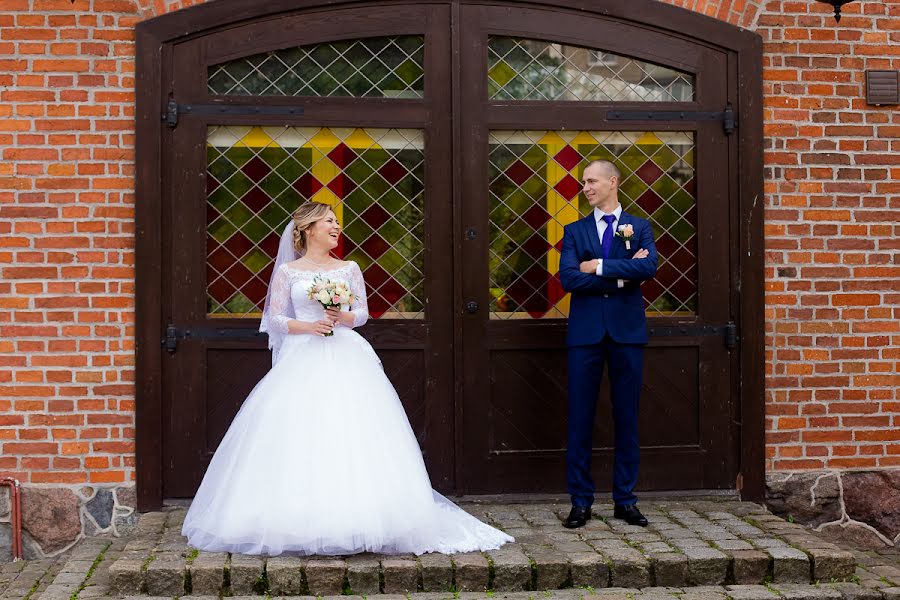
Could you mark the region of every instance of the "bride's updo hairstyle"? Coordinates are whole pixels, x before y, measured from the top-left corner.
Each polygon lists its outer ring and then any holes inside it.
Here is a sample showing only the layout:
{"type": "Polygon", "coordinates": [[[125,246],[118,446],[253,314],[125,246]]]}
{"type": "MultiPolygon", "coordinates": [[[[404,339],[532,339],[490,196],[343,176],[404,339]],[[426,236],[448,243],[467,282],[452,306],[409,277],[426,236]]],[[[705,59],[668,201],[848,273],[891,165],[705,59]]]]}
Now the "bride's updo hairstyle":
{"type": "Polygon", "coordinates": [[[293,241],[296,252],[301,255],[305,253],[307,249],[307,237],[310,227],[315,223],[325,218],[329,212],[333,210],[332,207],[326,204],[314,201],[309,201],[299,206],[292,216],[294,223],[293,241]]]}

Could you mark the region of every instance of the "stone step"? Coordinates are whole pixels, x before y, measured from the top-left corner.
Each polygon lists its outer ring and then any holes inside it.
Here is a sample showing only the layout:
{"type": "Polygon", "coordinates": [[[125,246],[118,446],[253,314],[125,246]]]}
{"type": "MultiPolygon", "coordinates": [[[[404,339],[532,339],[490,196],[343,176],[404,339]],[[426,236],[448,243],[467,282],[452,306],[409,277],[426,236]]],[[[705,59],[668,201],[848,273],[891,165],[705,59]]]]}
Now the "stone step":
{"type": "MultiPolygon", "coordinates": [[[[897,600],[900,596],[900,588],[868,589],[854,583],[817,585],[805,584],[737,585],[723,586],[708,586],[689,588],[656,587],[652,588],[567,589],[536,592],[495,592],[426,593],[378,595],[374,600],[897,600]]],[[[217,595],[170,597],[172,596],[90,596],[90,600],[220,600],[217,595]]],[[[317,597],[312,596],[296,597],[305,600],[366,600],[366,596],[352,595],[317,597]]],[[[256,600],[259,596],[235,596],[230,600],[256,600]]],[[[55,600],[55,598],[42,597],[37,600],[55,600]]]]}
{"type": "Polygon", "coordinates": [[[143,516],[144,533],[127,543],[108,566],[108,589],[119,596],[140,595],[167,597],[232,595],[311,596],[396,594],[545,591],[564,588],[601,589],[688,588],[698,586],[807,584],[852,579],[856,565],[852,554],[822,540],[800,526],[775,517],[757,505],[737,502],[701,503],[652,503],[643,508],[651,523],[647,528],[634,527],[612,518],[612,506],[595,507],[595,517],[583,529],[567,530],[560,525],[569,507],[562,505],[466,505],[467,511],[516,537],[516,542],[494,551],[451,555],[395,556],[364,554],[345,557],[261,557],[199,552],[188,547],[180,532],[184,509],[143,516]]]}

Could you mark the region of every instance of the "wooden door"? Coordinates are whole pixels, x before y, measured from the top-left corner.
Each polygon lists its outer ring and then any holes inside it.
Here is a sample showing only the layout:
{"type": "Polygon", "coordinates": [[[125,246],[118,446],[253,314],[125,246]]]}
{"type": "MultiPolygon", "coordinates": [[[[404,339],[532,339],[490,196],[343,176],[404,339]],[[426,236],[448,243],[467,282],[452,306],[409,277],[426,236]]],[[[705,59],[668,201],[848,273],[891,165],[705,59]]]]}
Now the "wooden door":
{"type": "MultiPolygon", "coordinates": [[[[465,135],[460,152],[460,229],[459,272],[461,393],[457,444],[459,489],[467,493],[564,491],[567,401],[565,332],[568,301],[557,274],[563,226],[590,212],[581,192],[581,171],[590,159],[612,159],[622,171],[620,199],[625,211],[651,220],[660,257],[658,277],[642,286],[652,339],[646,351],[640,418],[642,457],[639,490],[734,488],[737,464],[733,370],[736,364],[730,337],[736,326],[736,292],[729,285],[736,210],[728,103],[736,93],[725,53],[704,45],[596,16],[530,8],[464,5],[460,14],[460,47],[467,49],[460,64],[460,129],[465,135]]],[[[594,432],[594,474],[600,490],[611,487],[612,433],[608,389],[602,390],[594,432]]]]}
{"type": "Polygon", "coordinates": [[[279,237],[293,209],[307,199],[332,204],[346,233],[335,255],[359,262],[367,283],[371,320],[360,332],[373,344],[402,400],[422,447],[434,485],[444,490],[453,488],[453,398],[451,294],[452,289],[450,172],[449,9],[435,5],[332,10],[254,22],[177,44],[173,51],[173,74],[166,117],[169,127],[163,139],[166,180],[163,213],[165,283],[163,313],[167,326],[163,359],[163,497],[192,497],[218,444],[247,394],[270,366],[265,337],[255,334],[279,237]]]}

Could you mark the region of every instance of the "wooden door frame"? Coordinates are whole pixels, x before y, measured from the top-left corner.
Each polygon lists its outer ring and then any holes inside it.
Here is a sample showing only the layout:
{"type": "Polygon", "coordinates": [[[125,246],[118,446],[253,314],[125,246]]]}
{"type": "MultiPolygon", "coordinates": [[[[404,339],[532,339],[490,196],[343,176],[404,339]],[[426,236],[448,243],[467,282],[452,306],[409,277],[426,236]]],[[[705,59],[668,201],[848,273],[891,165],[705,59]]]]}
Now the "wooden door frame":
{"type": "MultiPolygon", "coordinates": [[[[247,0],[222,0],[187,8],[136,24],[136,294],[135,305],[136,401],[136,469],[138,509],[144,511],[159,508],[163,502],[162,479],[163,436],[162,403],[162,348],[160,341],[165,325],[160,309],[163,298],[164,222],[160,200],[168,183],[163,166],[165,131],[161,123],[171,79],[172,49],[177,42],[198,37],[231,25],[310,11],[411,4],[443,4],[451,6],[451,20],[458,22],[459,4],[523,5],[513,1],[478,2],[474,0],[396,0],[392,2],[362,2],[358,0],[273,0],[262,4],[247,0]]],[[[607,0],[599,8],[593,0],[534,0],[528,5],[641,25],[675,37],[696,41],[730,52],[729,87],[740,90],[735,107],[740,123],[735,136],[736,158],[741,167],[731,184],[739,200],[738,231],[733,231],[735,241],[732,288],[740,290],[738,307],[740,313],[738,391],[740,435],[738,488],[746,499],[761,500],[765,493],[764,306],[762,67],[762,41],[758,35],[712,18],[653,0],[607,0]]],[[[453,185],[455,255],[459,257],[464,222],[460,206],[460,186],[453,185]]],[[[458,87],[460,47],[453,47],[453,112],[459,109],[461,92],[458,87]]],[[[454,315],[461,315],[463,301],[459,269],[454,270],[454,315]]],[[[454,153],[458,156],[464,139],[457,122],[453,132],[454,153]]],[[[453,166],[453,179],[459,181],[459,160],[453,166]]],[[[462,364],[457,348],[456,364],[462,364]]]]}

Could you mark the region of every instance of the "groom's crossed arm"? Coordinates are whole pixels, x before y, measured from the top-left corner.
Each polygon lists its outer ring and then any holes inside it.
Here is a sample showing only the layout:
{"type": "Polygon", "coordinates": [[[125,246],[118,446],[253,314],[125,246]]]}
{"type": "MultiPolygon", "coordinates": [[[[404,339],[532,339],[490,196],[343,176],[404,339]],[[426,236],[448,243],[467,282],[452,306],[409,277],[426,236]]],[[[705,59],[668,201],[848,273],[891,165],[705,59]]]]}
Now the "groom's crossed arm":
{"type": "Polygon", "coordinates": [[[647,256],[639,259],[603,259],[601,278],[613,281],[619,279],[641,281],[653,278],[656,274],[658,262],[658,257],[650,223],[644,220],[636,230],[634,238],[631,242],[638,249],[647,250],[647,256]]]}
{"type": "Polygon", "coordinates": [[[581,273],[579,256],[576,250],[574,236],[567,225],[564,230],[560,260],[560,279],[563,289],[568,292],[576,292],[589,294],[594,293],[598,294],[613,291],[618,288],[617,281],[597,276],[593,273],[581,273]]]}

